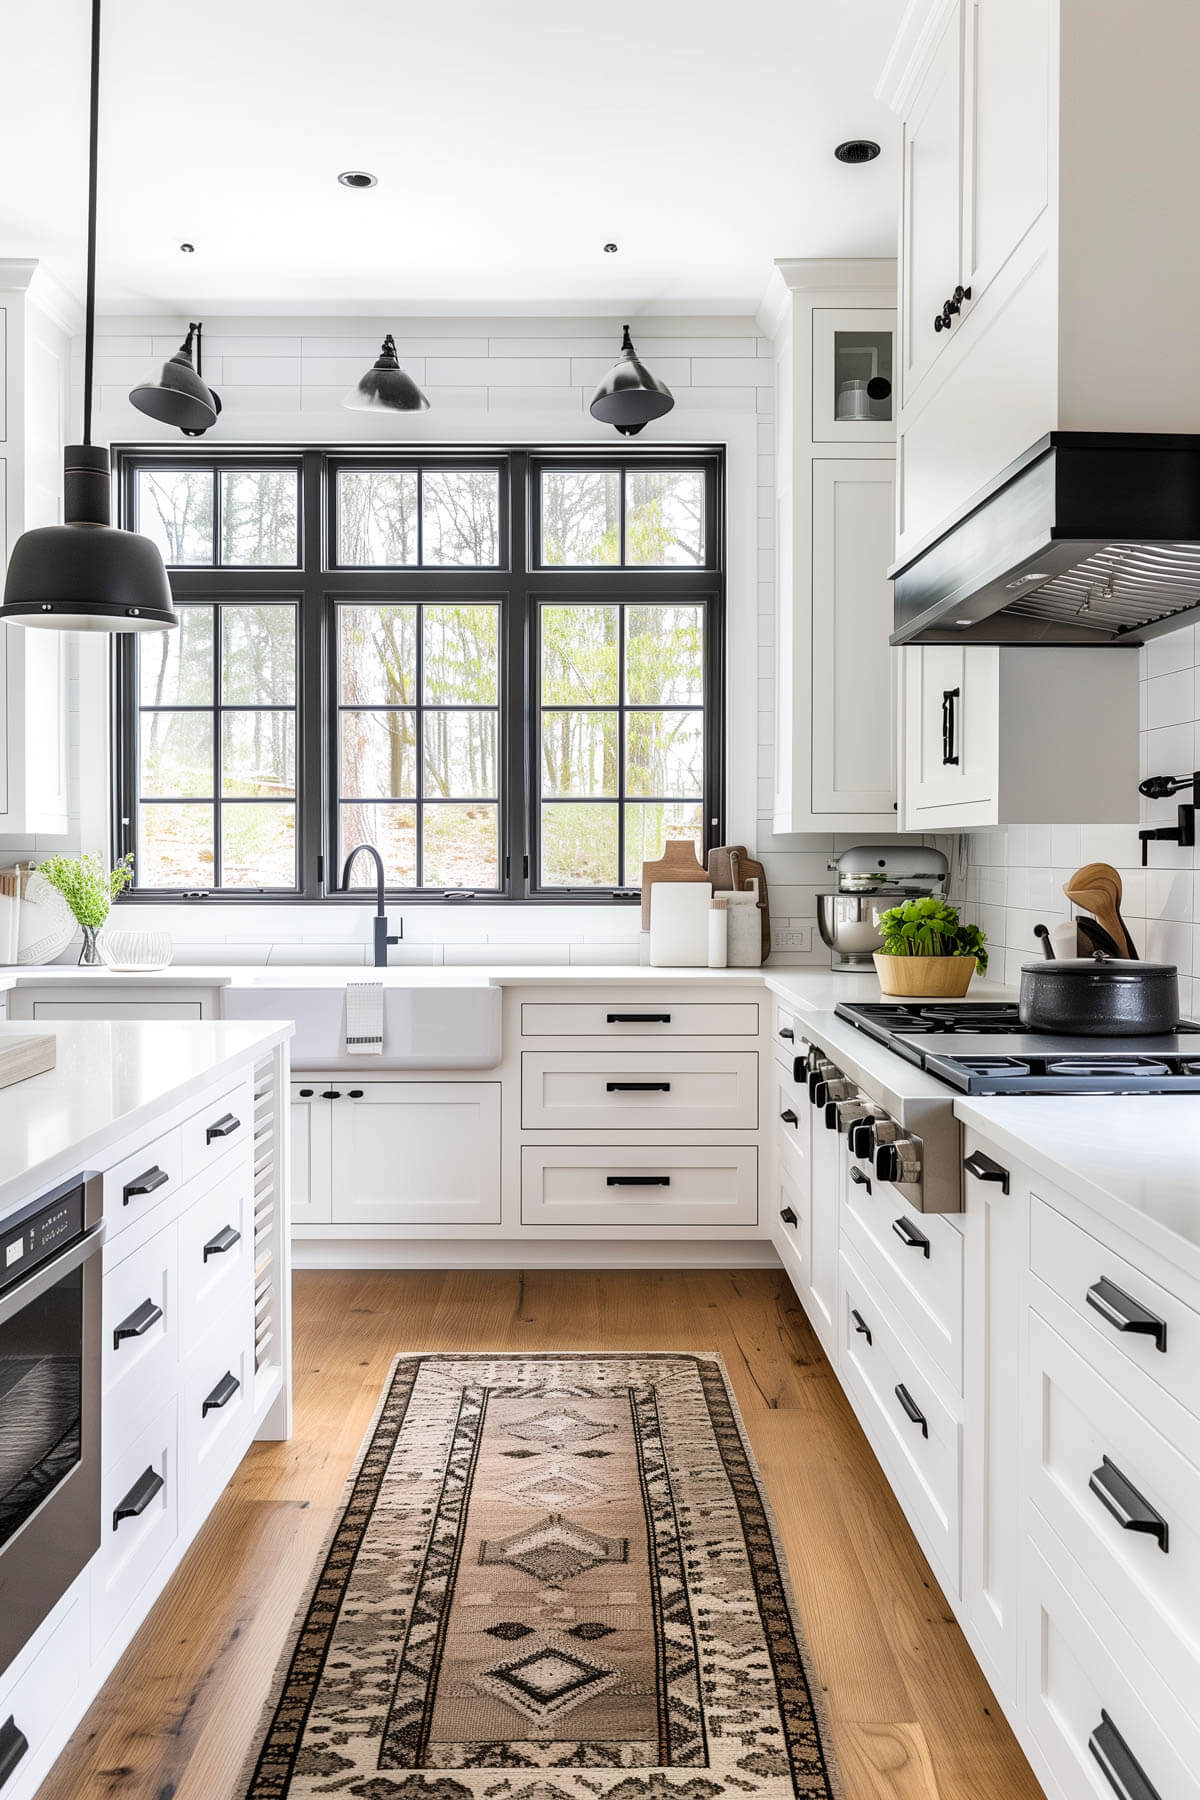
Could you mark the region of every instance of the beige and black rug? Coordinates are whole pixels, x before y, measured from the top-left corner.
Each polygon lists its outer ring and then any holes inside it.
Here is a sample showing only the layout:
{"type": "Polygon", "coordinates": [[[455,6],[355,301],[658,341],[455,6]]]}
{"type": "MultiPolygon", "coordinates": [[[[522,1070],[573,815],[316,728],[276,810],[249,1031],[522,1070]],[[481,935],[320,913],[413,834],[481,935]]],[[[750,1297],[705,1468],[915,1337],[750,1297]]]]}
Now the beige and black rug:
{"type": "Polygon", "coordinates": [[[826,1799],[837,1789],[772,1524],[719,1357],[687,1354],[439,1355],[399,1357],[348,1489],[348,1499],[280,1667],[262,1733],[246,1772],[246,1800],[625,1800],[826,1799]]]}

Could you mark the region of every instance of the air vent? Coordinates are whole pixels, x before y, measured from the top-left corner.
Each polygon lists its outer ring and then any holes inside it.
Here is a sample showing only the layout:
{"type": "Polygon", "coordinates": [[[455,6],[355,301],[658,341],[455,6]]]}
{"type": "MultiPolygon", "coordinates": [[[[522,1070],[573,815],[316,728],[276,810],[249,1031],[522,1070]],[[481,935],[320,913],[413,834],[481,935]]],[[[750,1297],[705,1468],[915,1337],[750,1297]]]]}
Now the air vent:
{"type": "Polygon", "coordinates": [[[1200,605],[1200,544],[1153,544],[1116,543],[1105,547],[1007,604],[1008,615],[1059,622],[1095,631],[1106,638],[1143,629],[1178,612],[1200,605]]]}
{"type": "Polygon", "coordinates": [[[880,145],[872,140],[859,139],[844,141],[837,146],[834,153],[836,159],[843,163],[855,165],[872,161],[880,155],[880,145]]]}

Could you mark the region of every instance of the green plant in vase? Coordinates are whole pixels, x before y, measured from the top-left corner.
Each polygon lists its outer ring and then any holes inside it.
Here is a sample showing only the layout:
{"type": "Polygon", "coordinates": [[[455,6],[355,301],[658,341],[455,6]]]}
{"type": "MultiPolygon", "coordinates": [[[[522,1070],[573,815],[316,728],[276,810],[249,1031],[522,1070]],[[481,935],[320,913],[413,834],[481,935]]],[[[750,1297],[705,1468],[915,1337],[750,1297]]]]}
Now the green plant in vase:
{"type": "Polygon", "coordinates": [[[884,944],[874,957],[883,992],[914,997],[958,998],[966,994],[973,973],[986,974],[988,964],[986,936],[978,926],[961,922],[958,911],[946,901],[932,896],[910,900],[881,914],[879,925],[884,944]]]}
{"type": "Polygon", "coordinates": [[[37,872],[62,895],[83,934],[83,945],[78,959],[81,966],[97,966],[103,961],[98,946],[98,936],[107,919],[112,903],[133,881],[133,855],[128,854],[120,859],[110,871],[95,853],[86,853],[75,858],[57,854],[42,861],[37,872]]]}

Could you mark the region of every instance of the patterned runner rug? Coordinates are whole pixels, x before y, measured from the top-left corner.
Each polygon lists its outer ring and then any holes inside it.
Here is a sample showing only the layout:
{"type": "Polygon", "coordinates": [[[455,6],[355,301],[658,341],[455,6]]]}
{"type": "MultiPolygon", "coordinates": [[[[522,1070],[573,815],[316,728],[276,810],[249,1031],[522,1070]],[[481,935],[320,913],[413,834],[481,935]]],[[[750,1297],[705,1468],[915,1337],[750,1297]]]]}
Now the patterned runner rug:
{"type": "Polygon", "coordinates": [[[350,1483],[345,1506],[277,1674],[265,1721],[246,1770],[245,1800],[607,1800],[830,1799],[838,1785],[769,1513],[719,1356],[667,1354],[430,1355],[399,1356],[350,1483]]]}

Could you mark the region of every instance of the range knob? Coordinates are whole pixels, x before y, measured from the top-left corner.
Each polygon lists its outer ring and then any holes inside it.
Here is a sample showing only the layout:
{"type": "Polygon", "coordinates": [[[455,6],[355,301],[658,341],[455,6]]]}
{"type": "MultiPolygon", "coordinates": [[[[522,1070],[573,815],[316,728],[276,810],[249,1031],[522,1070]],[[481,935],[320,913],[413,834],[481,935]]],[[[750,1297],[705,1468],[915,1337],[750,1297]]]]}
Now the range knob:
{"type": "Polygon", "coordinates": [[[808,1081],[809,1098],[817,1106],[825,1104],[824,1087],[829,1080],[837,1078],[839,1073],[834,1064],[826,1059],[820,1059],[809,1072],[808,1081]]]}
{"type": "Polygon", "coordinates": [[[847,1101],[856,1097],[857,1090],[853,1081],[839,1074],[827,1080],[825,1086],[825,1095],[826,1103],[847,1101]]]}
{"type": "Polygon", "coordinates": [[[851,1154],[857,1159],[870,1160],[875,1156],[877,1126],[887,1121],[887,1115],[878,1107],[869,1105],[864,1107],[861,1114],[856,1117],[849,1127],[848,1143],[851,1154]]]}
{"type": "Polygon", "coordinates": [[[839,1131],[851,1132],[858,1121],[862,1120],[866,1114],[867,1108],[860,1096],[835,1101],[836,1124],[839,1131]]]}
{"type": "Polygon", "coordinates": [[[920,1181],[921,1170],[920,1147],[915,1140],[897,1137],[893,1142],[880,1144],[875,1152],[875,1174],[879,1180],[897,1184],[914,1184],[920,1181]]]}

